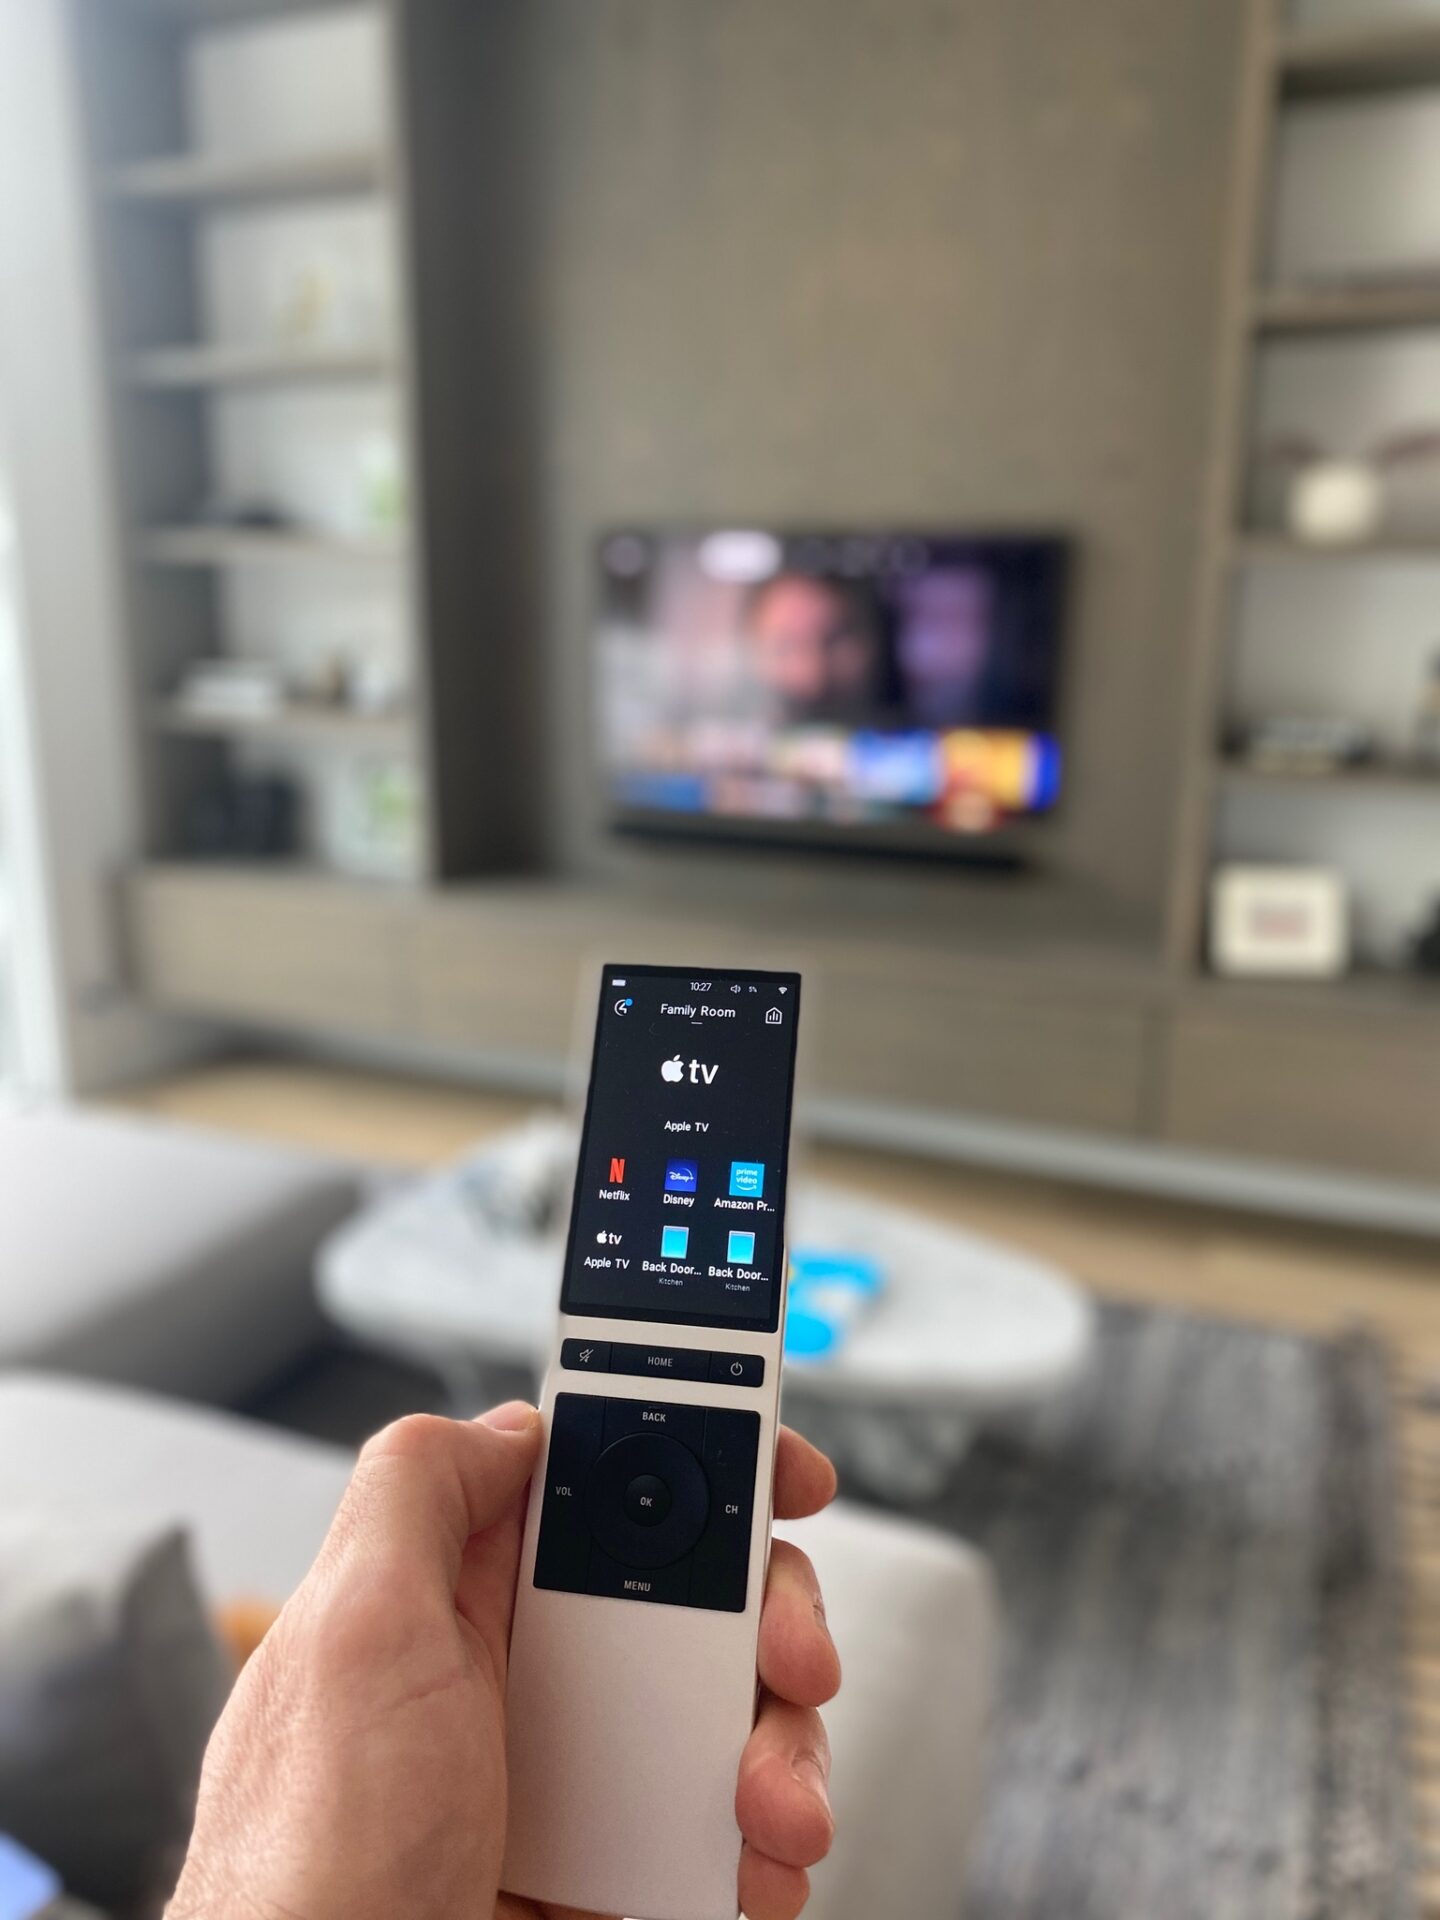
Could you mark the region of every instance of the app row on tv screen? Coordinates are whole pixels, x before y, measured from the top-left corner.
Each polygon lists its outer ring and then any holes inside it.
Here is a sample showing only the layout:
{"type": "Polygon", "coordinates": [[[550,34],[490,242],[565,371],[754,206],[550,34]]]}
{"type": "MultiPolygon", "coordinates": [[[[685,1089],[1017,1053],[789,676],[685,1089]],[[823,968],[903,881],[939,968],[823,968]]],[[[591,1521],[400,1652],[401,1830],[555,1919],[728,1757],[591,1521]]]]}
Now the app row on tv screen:
{"type": "Polygon", "coordinates": [[[954,834],[975,834],[1053,806],[1060,787],[1060,754],[1054,731],[1065,543],[1056,539],[920,534],[775,534],[746,528],[702,532],[616,531],[601,542],[600,682],[603,746],[614,801],[623,815],[700,816],[732,821],[813,822],[849,829],[907,820],[954,834]]]}

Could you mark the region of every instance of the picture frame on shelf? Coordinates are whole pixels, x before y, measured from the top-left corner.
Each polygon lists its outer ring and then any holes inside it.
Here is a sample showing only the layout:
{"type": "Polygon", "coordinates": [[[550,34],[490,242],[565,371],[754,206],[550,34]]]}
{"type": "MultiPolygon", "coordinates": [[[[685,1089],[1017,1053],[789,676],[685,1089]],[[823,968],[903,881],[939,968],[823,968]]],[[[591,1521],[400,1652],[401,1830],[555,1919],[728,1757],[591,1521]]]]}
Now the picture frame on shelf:
{"type": "Polygon", "coordinates": [[[1350,908],[1347,883],[1339,872],[1324,867],[1226,864],[1216,867],[1210,888],[1209,961],[1214,972],[1225,977],[1282,980],[1336,980],[1348,973],[1351,961],[1350,908]]]}

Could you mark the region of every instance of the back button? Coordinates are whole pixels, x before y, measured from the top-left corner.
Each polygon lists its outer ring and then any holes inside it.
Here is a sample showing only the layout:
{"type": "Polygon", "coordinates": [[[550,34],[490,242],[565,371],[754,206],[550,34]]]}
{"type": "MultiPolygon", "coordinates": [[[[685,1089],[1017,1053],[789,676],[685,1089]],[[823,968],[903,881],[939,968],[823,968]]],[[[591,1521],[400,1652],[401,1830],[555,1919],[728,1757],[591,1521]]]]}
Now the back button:
{"type": "Polygon", "coordinates": [[[705,1409],[655,1401],[611,1398],[606,1401],[604,1443],[607,1448],[618,1440],[636,1434],[668,1436],[681,1442],[698,1456],[703,1451],[705,1430],[705,1409]]]}

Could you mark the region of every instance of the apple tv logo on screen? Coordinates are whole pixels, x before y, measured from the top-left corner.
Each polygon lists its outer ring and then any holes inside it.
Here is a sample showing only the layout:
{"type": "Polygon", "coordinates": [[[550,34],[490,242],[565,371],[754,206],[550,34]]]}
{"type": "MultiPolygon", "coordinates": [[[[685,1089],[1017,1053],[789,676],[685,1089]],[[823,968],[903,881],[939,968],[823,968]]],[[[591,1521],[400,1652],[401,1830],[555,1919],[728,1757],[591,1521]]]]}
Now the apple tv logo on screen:
{"type": "MultiPolygon", "coordinates": [[[[693,1059],[688,1064],[688,1079],[691,1084],[713,1084],[719,1072],[719,1065],[705,1065],[693,1059]]],[[[662,1062],[660,1070],[663,1079],[668,1083],[675,1084],[680,1083],[687,1078],[687,1066],[680,1054],[662,1062]]]]}

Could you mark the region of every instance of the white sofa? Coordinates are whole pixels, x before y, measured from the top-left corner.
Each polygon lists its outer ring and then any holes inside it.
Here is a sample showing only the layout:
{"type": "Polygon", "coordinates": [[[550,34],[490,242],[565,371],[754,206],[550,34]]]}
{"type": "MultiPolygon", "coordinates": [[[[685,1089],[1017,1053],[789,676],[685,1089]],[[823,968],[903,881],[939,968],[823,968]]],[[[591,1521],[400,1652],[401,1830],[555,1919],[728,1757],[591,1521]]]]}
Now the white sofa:
{"type": "Polygon", "coordinates": [[[0,1365],[77,1373],[220,1403],[239,1400],[301,1356],[323,1331],[310,1275],[317,1246],[356,1206],[360,1190],[355,1175],[311,1154],[161,1122],[60,1107],[0,1116],[0,1365]]]}
{"type": "MultiPolygon", "coordinates": [[[[830,1621],[845,1664],[845,1689],[826,1713],[834,1751],[833,1793],[839,1827],[833,1855],[814,1875],[813,1920],[888,1920],[891,1915],[950,1920],[959,1914],[966,1860],[977,1811],[982,1751],[996,1649],[994,1603],[987,1565],[964,1545],[910,1524],[839,1505],[821,1517],[782,1529],[810,1552],[822,1576],[830,1621]]],[[[0,1377],[0,1510],[20,1502],[78,1514],[95,1511],[190,1526],[201,1584],[211,1599],[284,1598],[309,1566],[348,1476],[349,1456],[339,1450],[215,1412],[169,1403],[130,1389],[15,1371],[0,1377]]]]}

